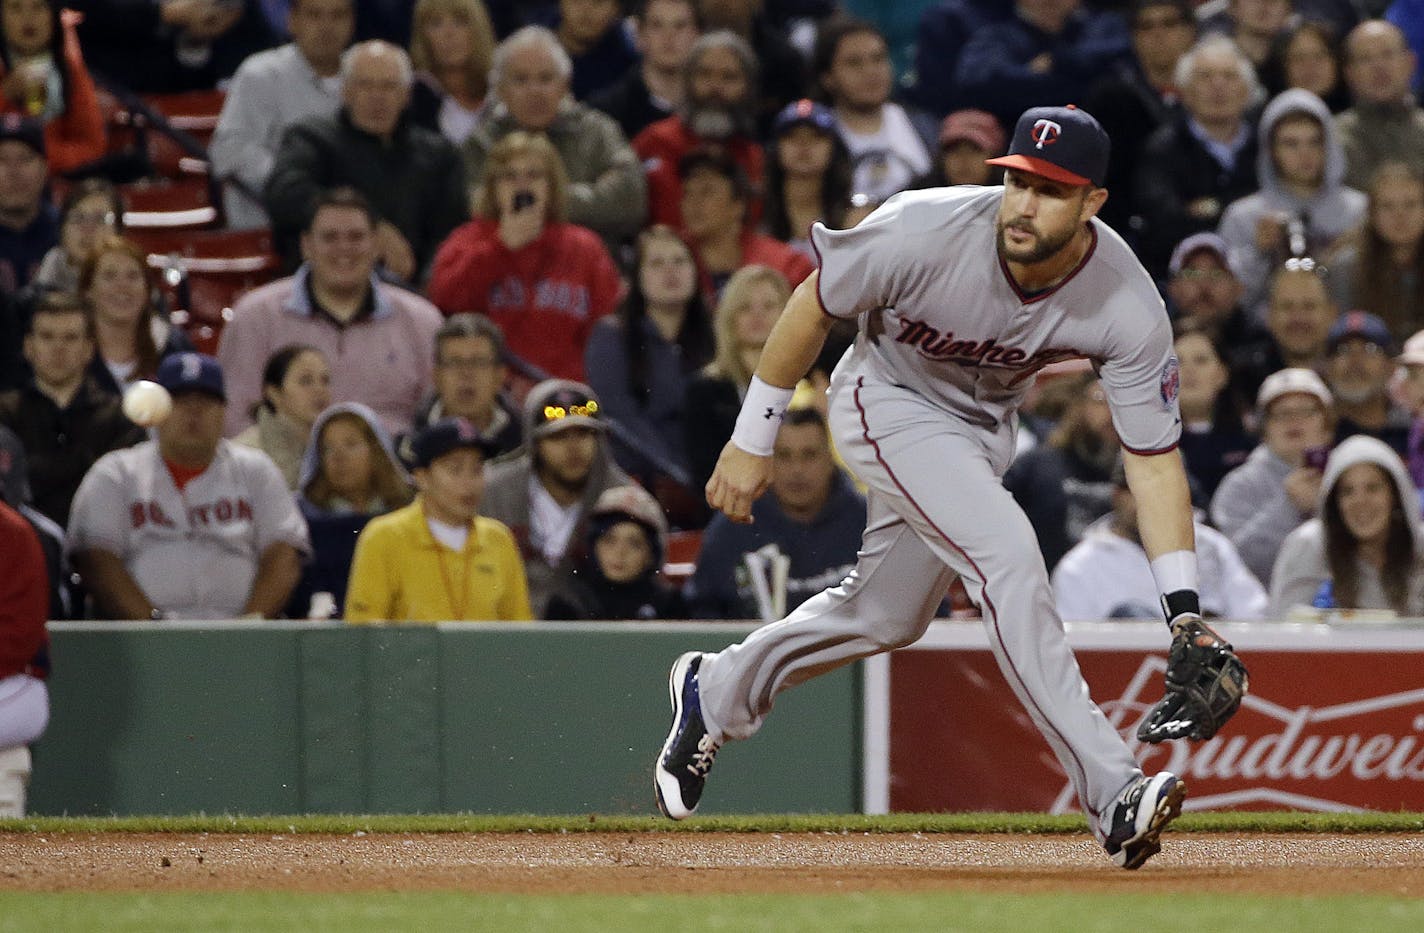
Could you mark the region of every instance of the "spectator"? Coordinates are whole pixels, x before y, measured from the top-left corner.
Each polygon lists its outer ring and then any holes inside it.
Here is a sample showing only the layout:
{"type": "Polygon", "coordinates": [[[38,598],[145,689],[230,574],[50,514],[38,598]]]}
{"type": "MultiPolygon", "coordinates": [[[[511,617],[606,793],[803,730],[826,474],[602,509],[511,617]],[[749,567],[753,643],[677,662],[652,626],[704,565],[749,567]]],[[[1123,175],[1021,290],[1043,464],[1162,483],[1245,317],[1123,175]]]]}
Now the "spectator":
{"type": "Polygon", "coordinates": [[[1345,44],[1345,76],[1354,104],[1337,118],[1337,129],[1347,167],[1344,183],[1353,187],[1364,188],[1378,168],[1385,162],[1403,159],[1417,169],[1424,169],[1424,110],[1417,105],[1410,93],[1410,83],[1418,62],[1398,27],[1381,20],[1369,20],[1348,33],[1345,44]]]}
{"type": "Polygon", "coordinates": [[[1001,0],[941,0],[924,13],[918,25],[915,55],[915,80],[913,95],[918,105],[939,116],[947,115],[957,109],[974,106],[956,80],[959,61],[968,42],[982,27],[1012,18],[1015,14],[1014,6],[1001,0]]]}
{"type": "Polygon", "coordinates": [[[7,570],[0,578],[0,818],[23,817],[32,763],[28,746],[43,734],[49,719],[49,701],[45,679],[49,672],[48,641],[45,625],[49,609],[45,560],[36,531],[12,508],[0,500],[0,562],[7,570]]]}
{"type": "Polygon", "coordinates": [[[85,14],[78,31],[92,70],[135,92],[149,94],[171,93],[212,88],[233,75],[240,63],[255,53],[275,43],[258,0],[158,0],[152,3],[109,3],[86,0],[75,5],[85,14]]]}
{"type": "Polygon", "coordinates": [[[1259,73],[1263,70],[1275,44],[1287,29],[1293,24],[1295,0],[1228,0],[1226,10],[1203,21],[1202,29],[1205,34],[1223,34],[1231,39],[1242,51],[1259,73]]]}
{"type": "Polygon", "coordinates": [[[1135,205],[1130,193],[1147,141],[1155,130],[1180,116],[1181,110],[1176,74],[1178,63],[1196,39],[1195,18],[1189,0],[1135,0],[1128,18],[1133,56],[1116,61],[1106,75],[1093,82],[1083,103],[1105,129],[1112,143],[1106,182],[1107,189],[1116,194],[1108,199],[1098,216],[1126,237],[1134,234],[1135,205]]]}
{"type": "Polygon", "coordinates": [[[1335,443],[1356,434],[1367,434],[1385,442],[1402,457],[1407,454],[1410,417],[1391,397],[1390,385],[1395,369],[1396,342],[1381,318],[1362,311],[1350,311],[1340,315],[1329,331],[1324,375],[1334,398],[1337,418],[1335,443]]]}
{"type": "Polygon", "coordinates": [[[1307,91],[1292,88],[1275,98],[1265,109],[1259,127],[1257,168],[1260,191],[1232,203],[1223,214],[1218,232],[1229,245],[1231,265],[1246,288],[1245,303],[1248,310],[1263,306],[1270,272],[1286,258],[1321,255],[1365,216],[1368,199],[1360,192],[1341,184],[1345,169],[1342,151],[1335,137],[1332,118],[1322,101],[1307,91]]]}
{"type": "Polygon", "coordinates": [[[1338,34],[1329,23],[1304,18],[1288,28],[1278,37],[1263,69],[1263,81],[1272,97],[1290,88],[1299,88],[1310,92],[1321,98],[1333,114],[1338,114],[1349,106],[1349,95],[1342,73],[1342,47],[1338,34]]]}
{"type": "Polygon", "coordinates": [[[101,390],[87,372],[94,349],[93,319],[74,296],[55,294],[42,297],[33,311],[24,341],[24,355],[33,375],[27,387],[0,394],[0,424],[14,431],[25,448],[30,467],[29,484],[37,510],[63,527],[68,522],[70,503],[86,472],[103,454],[141,442],[145,434],[122,415],[117,398],[101,390]]]}
{"type": "Polygon", "coordinates": [[[614,463],[605,438],[607,427],[599,400],[585,385],[565,380],[548,380],[535,386],[526,397],[524,409],[524,445],[518,453],[492,466],[480,512],[507,525],[515,536],[529,583],[530,601],[535,616],[543,617],[552,594],[568,585],[580,560],[591,508],[606,489],[631,484],[630,478],[614,463]]]}
{"type": "Polygon", "coordinates": [[[1161,278],[1173,247],[1192,233],[1215,229],[1226,205],[1257,190],[1257,141],[1247,112],[1262,94],[1253,67],[1227,38],[1216,36],[1201,40],[1179,60],[1175,79],[1185,111],[1152,134],[1144,145],[1133,188],[1133,199],[1142,220],[1138,250],[1148,271],[1161,278]]]}
{"type": "Polygon", "coordinates": [[[544,617],[551,620],[674,620],[687,618],[689,612],[681,594],[662,577],[661,571],[666,551],[667,521],[658,502],[636,485],[610,488],[600,495],[590,512],[584,557],[576,575],[550,598],[544,617]]]}
{"type": "Polygon", "coordinates": [[[759,265],[774,269],[794,288],[814,270],[814,262],[803,253],[771,237],[756,232],[749,215],[752,198],[751,186],[734,161],[725,153],[711,148],[695,151],[684,157],[679,167],[682,190],[682,226],[697,258],[702,277],[702,290],[709,301],[714,300],[733,273],[746,266],[759,265]]]}
{"type": "Polygon", "coordinates": [[[25,448],[14,432],[0,423],[0,501],[7,504],[22,516],[38,536],[43,554],[48,575],[48,618],[54,620],[70,619],[74,616],[71,599],[71,577],[65,552],[65,537],[63,527],[33,507],[30,502],[29,468],[25,448]]]}
{"type": "Polygon", "coordinates": [[[287,613],[294,618],[339,618],[345,602],[358,537],[371,519],[410,504],[413,494],[409,477],[397,457],[390,437],[373,411],[360,403],[343,403],[321,411],[310,433],[311,442],[303,452],[297,502],[311,535],[312,554],[289,601],[287,613]]]}
{"type": "Polygon", "coordinates": [[[1329,257],[1327,279],[1336,307],[1364,310],[1384,318],[1394,336],[1408,335],[1424,326],[1424,238],[1424,176],[1419,169],[1402,162],[1386,162],[1376,171],[1368,190],[1368,207],[1365,219],[1329,257]]]}
{"type": "Polygon", "coordinates": [[[1271,613],[1282,618],[1301,605],[1328,611],[1348,610],[1384,610],[1398,616],[1416,617],[1424,613],[1424,572],[1419,497],[1400,458],[1390,447],[1373,437],[1352,437],[1332,451],[1320,489],[1319,516],[1304,523],[1287,537],[1275,563],[1270,594],[1271,613]]]}
{"type": "Polygon", "coordinates": [[[771,153],[767,168],[767,193],[763,226],[767,234],[791,246],[808,258],[815,260],[808,233],[813,223],[821,222],[834,229],[843,229],[851,205],[852,173],[850,153],[836,128],[835,117],[828,108],[807,99],[788,104],[776,118],[770,143],[771,153]]]}
{"type": "Polygon", "coordinates": [[[620,0],[558,0],[549,24],[573,62],[569,89],[577,100],[584,101],[615,83],[638,66],[638,52],[624,26],[620,8],[620,0]]]}
{"type": "MultiPolygon", "coordinates": [[[[1160,614],[1160,597],[1140,535],[1137,505],[1120,464],[1113,472],[1112,511],[1088,527],[1081,540],[1064,555],[1051,574],[1056,611],[1064,621],[1123,619],[1156,620],[1160,614]]],[[[1266,590],[1245,564],[1228,537],[1199,521],[1194,522],[1195,550],[1202,584],[1201,609],[1204,617],[1243,621],[1260,620],[1267,606],[1266,590]]]]}
{"type": "Polygon", "coordinates": [[[786,104],[805,95],[807,82],[802,56],[767,16],[765,0],[698,0],[702,21],[712,31],[730,32],[746,43],[759,67],[755,69],[754,117],[758,127],[758,137],[764,136],[770,121],[786,104]]]}
{"type": "Polygon", "coordinates": [[[474,130],[488,90],[488,77],[495,46],[495,35],[482,0],[416,0],[411,45],[412,63],[417,70],[410,106],[410,118],[415,124],[440,133],[455,146],[462,146],[474,130]]]}
{"type": "Polygon", "coordinates": [[[378,255],[387,274],[410,284],[421,281],[439,243],[469,216],[462,165],[457,150],[440,135],[411,124],[405,115],[413,79],[409,58],[402,49],[377,39],[355,45],[343,55],[341,73],[343,106],[336,116],[306,119],[289,127],[282,137],[265,190],[265,198],[278,248],[290,265],[296,266],[298,235],[310,221],[311,207],[321,191],[340,186],[353,186],[367,198],[380,218],[377,228],[378,255]]]}
{"type": "Polygon", "coordinates": [[[1238,387],[1246,394],[1259,390],[1265,378],[1276,370],[1289,367],[1323,370],[1327,352],[1328,335],[1338,313],[1330,300],[1321,267],[1309,258],[1288,261],[1272,276],[1267,308],[1265,337],[1245,347],[1236,362],[1235,376],[1238,387]]]}
{"type": "Polygon", "coordinates": [[[42,122],[50,167],[55,173],[67,173],[100,159],[106,153],[107,141],[96,88],[86,66],[75,29],[83,17],[44,0],[12,0],[0,9],[0,111],[21,114],[42,122]]]}
{"type": "Polygon", "coordinates": [[[335,402],[360,401],[374,409],[392,435],[408,430],[431,379],[433,337],[440,325],[440,313],[424,298],[376,279],[377,223],[368,201],[351,188],[325,192],[316,203],[301,243],[307,261],[290,278],[284,278],[243,295],[222,333],[218,354],[230,376],[230,399],[225,428],[232,436],[248,427],[252,408],[261,398],[261,372],[272,352],[289,344],[306,344],[321,350],[332,369],[331,397],[335,402]]]}
{"type": "Polygon", "coordinates": [[[631,17],[635,45],[642,55],[638,66],[627,70],[623,77],[589,98],[590,105],[614,118],[628,139],[633,139],[647,126],[672,115],[684,99],[684,70],[700,30],[695,0],[639,0],[631,17]]]}
{"type": "Polygon", "coordinates": [[[1241,408],[1223,353],[1204,330],[1189,325],[1177,327],[1174,344],[1180,367],[1179,408],[1183,426],[1179,447],[1193,487],[1194,496],[1203,506],[1207,503],[1225,474],[1245,461],[1255,443],[1244,427],[1241,408]]]}
{"type": "MultiPolygon", "coordinates": [[[[1399,28],[1406,39],[1407,45],[1416,57],[1424,47],[1424,0],[1393,0],[1386,9],[1382,18],[1399,28]]],[[[1412,90],[1416,98],[1424,94],[1424,73],[1416,68],[1411,85],[1412,90]]]]}
{"type": "Polygon", "coordinates": [[[1216,233],[1205,232],[1188,236],[1174,250],[1168,265],[1169,278],[1166,290],[1169,313],[1179,327],[1200,330],[1227,355],[1226,361],[1234,374],[1241,354],[1250,342],[1261,340],[1261,335],[1251,322],[1240,303],[1244,289],[1228,262],[1228,246],[1216,233]]]}
{"type": "Polygon", "coordinates": [[[95,353],[88,370],[95,383],[103,390],[118,395],[136,380],[153,378],[161,360],[172,354],[193,351],[193,344],[181,329],[174,327],[155,302],[155,283],[148,266],[146,254],[134,242],[119,236],[105,236],[98,240],[79,273],[79,295],[92,311],[95,325],[95,353]]]}
{"type": "Polygon", "coordinates": [[[715,346],[714,359],[689,381],[683,405],[688,460],[694,489],[704,488],[712,473],[724,444],[731,437],[743,396],[756,369],[765,342],[791,294],[784,277],[773,269],[752,265],[739,270],[728,282],[714,313],[715,346]]]}
{"type": "Polygon", "coordinates": [[[484,315],[456,314],[446,319],[435,335],[434,391],[417,411],[415,422],[416,431],[447,417],[461,417],[473,424],[490,446],[493,457],[510,452],[521,443],[521,416],[504,390],[508,374],[506,345],[499,327],[484,315]]]}
{"type": "Polygon", "coordinates": [[[1004,154],[1006,142],[1004,131],[993,116],[982,110],[966,109],[948,114],[941,123],[936,161],[930,172],[911,182],[910,189],[962,185],[985,185],[998,183],[1002,177],[1001,170],[986,161],[1004,154]]]}
{"type": "Polygon", "coordinates": [[[446,314],[469,312],[485,314],[503,331],[511,351],[526,362],[558,378],[582,378],[584,348],[596,320],[615,309],[621,287],[618,273],[601,240],[592,230],[566,222],[568,184],[557,152],[545,137],[518,130],[503,137],[490,152],[488,167],[476,194],[477,219],[458,228],[437,253],[428,292],[433,302],[446,314]]]}
{"type": "Polygon", "coordinates": [[[224,182],[224,218],[229,229],[267,228],[270,222],[262,200],[286,128],[309,119],[334,117],[341,105],[341,57],[352,36],[354,25],[354,0],[292,0],[286,20],[293,41],[278,48],[257,52],[240,65],[228,89],[209,149],[213,175],[224,182]]]}
{"type": "Polygon", "coordinates": [[[46,253],[32,280],[36,287],[52,291],[78,294],[80,271],[102,236],[123,234],[123,205],[117,190],[109,181],[101,178],[90,178],[77,183],[66,195],[59,216],[60,231],[58,244],[46,253]]]}
{"type": "Polygon", "coordinates": [[[486,489],[485,460],[491,449],[474,426],[460,418],[446,418],[423,428],[413,440],[414,478],[419,494],[415,502],[369,522],[358,538],[345,602],[345,617],[348,622],[525,621],[533,618],[524,572],[510,529],[498,521],[478,515],[486,489]]]}
{"type": "Polygon", "coordinates": [[[253,424],[232,439],[235,443],[261,450],[269,455],[281,471],[289,489],[296,491],[315,420],[331,403],[331,372],[329,364],[320,350],[308,345],[292,344],[280,348],[269,356],[262,370],[261,399],[255,410],[253,424]]]}
{"type": "Polygon", "coordinates": [[[622,427],[622,433],[637,439],[636,446],[614,436],[613,450],[620,465],[651,488],[655,477],[672,465],[679,472],[686,473],[683,400],[689,378],[712,358],[715,344],[712,324],[698,285],[696,264],[690,249],[670,228],[656,225],[638,237],[632,283],[618,314],[601,319],[591,333],[584,357],[590,385],[604,405],[604,411],[622,427]]]}
{"type": "Polygon", "coordinates": [[[853,569],[866,523],[866,502],[834,463],[824,417],[814,409],[793,409],[786,411],[774,445],[769,495],[763,495],[752,505],[752,524],[734,524],[721,514],[713,517],[704,535],[694,574],[686,585],[685,595],[695,617],[729,619],[757,618],[768,621],[780,618],[820,591],[844,578],[853,569]],[[774,563],[788,561],[783,584],[779,585],[774,563]]]}
{"type": "MultiPolygon", "coordinates": [[[[681,220],[682,185],[679,170],[681,160],[693,150],[713,143],[723,148],[740,167],[753,187],[761,184],[764,170],[764,153],[756,137],[754,92],[758,64],[750,47],[734,33],[723,30],[702,35],[693,46],[684,73],[685,88],[682,105],[676,114],[648,125],[631,143],[647,174],[650,222],[678,226],[681,220]]],[[[752,201],[752,216],[760,216],[760,199],[752,201]]]]}
{"type": "Polygon", "coordinates": [[[26,286],[38,269],[46,253],[59,242],[59,228],[57,214],[47,195],[48,168],[43,130],[38,121],[13,114],[0,114],[0,293],[12,294],[26,286]]]}
{"type": "Polygon", "coordinates": [[[222,439],[225,394],[222,369],[215,358],[184,352],[164,359],[155,380],[173,395],[173,412],[155,429],[156,439],[100,457],[85,477],[74,499],[68,533],[75,565],[93,597],[98,618],[123,619],[274,617],[281,611],[300,574],[302,556],[310,552],[307,528],[278,470],[264,453],[222,439]]]}
{"type": "Polygon", "coordinates": [[[1024,510],[1034,530],[1050,572],[1067,551],[1082,538],[1089,525],[1110,511],[1112,499],[1111,471],[1120,448],[1104,391],[1091,371],[1068,376],[1077,386],[1061,419],[1043,443],[1016,458],[1004,476],[1004,485],[1024,510]]]}
{"type": "Polygon", "coordinates": [[[640,229],[645,216],[647,191],[638,160],[612,119],[569,97],[570,60],[552,33],[542,27],[526,27],[502,42],[494,53],[491,82],[494,95],[462,150],[470,183],[477,188],[486,183],[494,148],[515,131],[546,137],[555,150],[567,183],[568,221],[595,230],[610,246],[640,229]]]}
{"type": "Polygon", "coordinates": [[[974,33],[964,47],[954,77],[966,101],[994,114],[1004,126],[1012,126],[1023,110],[1042,105],[1060,105],[1083,100],[1092,82],[1130,55],[1130,39],[1123,20],[1117,15],[1086,10],[1081,0],[1016,0],[1014,17],[985,26],[974,33]]]}
{"type": "Polygon", "coordinates": [[[1406,463],[1416,488],[1424,489],[1424,331],[1419,331],[1405,341],[1402,352],[1396,361],[1403,371],[1398,386],[1398,397],[1412,418],[1407,445],[1406,463]]]}
{"type": "Polygon", "coordinates": [[[854,190],[880,202],[909,186],[913,179],[929,171],[936,128],[928,115],[907,110],[890,100],[893,84],[888,46],[882,34],[869,22],[848,18],[833,18],[820,26],[814,56],[816,79],[832,106],[838,130],[850,152],[854,168],[854,190]]]}
{"type": "Polygon", "coordinates": [[[1287,535],[1315,512],[1325,458],[1334,429],[1333,398],[1325,384],[1312,369],[1286,368],[1273,373],[1261,386],[1256,405],[1262,440],[1243,464],[1224,477],[1210,503],[1210,520],[1233,542],[1249,569],[1264,584],[1270,587],[1275,557],[1287,535]]]}

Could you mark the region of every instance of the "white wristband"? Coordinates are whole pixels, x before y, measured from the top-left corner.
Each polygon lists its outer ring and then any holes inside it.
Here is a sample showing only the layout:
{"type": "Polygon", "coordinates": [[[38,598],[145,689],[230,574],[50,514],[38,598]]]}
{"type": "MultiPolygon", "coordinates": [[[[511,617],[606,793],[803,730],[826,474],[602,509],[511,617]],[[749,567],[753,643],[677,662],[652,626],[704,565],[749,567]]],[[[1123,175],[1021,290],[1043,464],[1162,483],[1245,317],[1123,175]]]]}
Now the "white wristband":
{"type": "Polygon", "coordinates": [[[746,393],[731,439],[736,446],[749,453],[760,456],[771,455],[782,417],[794,393],[794,389],[773,386],[754,375],[746,393]]]}
{"type": "Polygon", "coordinates": [[[1151,561],[1151,568],[1160,593],[1167,594],[1183,590],[1198,591],[1198,567],[1197,556],[1194,551],[1179,550],[1164,554],[1151,561]]]}

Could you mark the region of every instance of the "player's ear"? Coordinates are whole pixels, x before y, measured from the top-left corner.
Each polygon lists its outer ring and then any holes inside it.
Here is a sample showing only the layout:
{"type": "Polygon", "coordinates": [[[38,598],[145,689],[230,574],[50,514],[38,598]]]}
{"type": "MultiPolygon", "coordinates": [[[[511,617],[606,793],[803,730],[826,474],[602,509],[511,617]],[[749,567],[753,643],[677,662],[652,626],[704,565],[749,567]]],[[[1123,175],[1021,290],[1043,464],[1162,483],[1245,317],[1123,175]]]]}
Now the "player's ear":
{"type": "Polygon", "coordinates": [[[1082,204],[1080,221],[1085,223],[1097,214],[1105,203],[1108,197],[1107,189],[1100,187],[1093,186],[1088,188],[1082,204]]]}

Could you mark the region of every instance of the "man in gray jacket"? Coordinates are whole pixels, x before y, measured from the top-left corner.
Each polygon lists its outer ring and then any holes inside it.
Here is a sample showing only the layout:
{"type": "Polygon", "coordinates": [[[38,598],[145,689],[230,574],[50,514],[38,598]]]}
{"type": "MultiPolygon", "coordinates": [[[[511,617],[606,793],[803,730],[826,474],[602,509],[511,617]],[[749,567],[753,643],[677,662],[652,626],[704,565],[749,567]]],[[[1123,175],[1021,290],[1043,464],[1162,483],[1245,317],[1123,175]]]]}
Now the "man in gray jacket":
{"type": "Polygon", "coordinates": [[[524,444],[511,454],[494,461],[486,470],[486,489],[479,508],[482,515],[502,521],[514,533],[525,567],[534,618],[541,618],[551,594],[570,582],[586,536],[586,522],[590,509],[605,489],[634,483],[613,461],[605,435],[608,428],[599,400],[589,387],[574,381],[551,379],[540,383],[529,392],[524,405],[524,444]]]}
{"type": "Polygon", "coordinates": [[[470,185],[479,184],[490,149],[504,136],[515,130],[546,134],[558,153],[568,178],[568,221],[595,230],[613,250],[619,242],[640,230],[647,215],[647,194],[642,167],[615,120],[573,99],[569,92],[572,62],[553,32],[543,27],[529,26],[514,33],[496,48],[492,62],[490,99],[462,151],[470,185]]]}
{"type": "Polygon", "coordinates": [[[1257,404],[1263,439],[1243,464],[1225,475],[1210,503],[1211,521],[1233,542],[1249,569],[1268,587],[1279,548],[1289,533],[1315,513],[1325,457],[1334,434],[1333,398],[1322,379],[1310,369],[1288,368],[1273,373],[1262,383],[1257,404]]]}

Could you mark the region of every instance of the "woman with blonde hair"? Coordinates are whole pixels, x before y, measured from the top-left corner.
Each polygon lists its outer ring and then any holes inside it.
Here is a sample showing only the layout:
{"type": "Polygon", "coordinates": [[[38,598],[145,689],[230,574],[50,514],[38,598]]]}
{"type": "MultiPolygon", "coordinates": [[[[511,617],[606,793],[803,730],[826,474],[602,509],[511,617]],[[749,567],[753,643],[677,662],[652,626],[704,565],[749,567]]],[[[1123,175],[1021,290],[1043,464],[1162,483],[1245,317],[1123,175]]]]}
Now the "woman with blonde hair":
{"type": "Polygon", "coordinates": [[[98,241],[80,269],[78,285],[80,296],[93,311],[96,331],[96,353],[89,372],[101,388],[119,395],[134,381],[153,378],[161,359],[173,353],[191,351],[195,348],[183,331],[171,325],[154,300],[154,284],[144,251],[131,241],[120,236],[107,236],[98,241]]]}
{"type": "Polygon", "coordinates": [[[481,0],[418,0],[414,8],[410,55],[417,72],[409,107],[410,118],[417,124],[439,132],[457,146],[463,143],[473,130],[488,89],[488,75],[496,42],[489,15],[481,0]]]}
{"type": "Polygon", "coordinates": [[[723,447],[732,434],[741,405],[767,339],[790,296],[790,287],[782,273],[765,266],[752,265],[736,270],[724,288],[714,316],[715,348],[713,360],[689,383],[684,401],[685,432],[689,465],[695,489],[701,489],[710,477],[723,447]]]}
{"type": "Polygon", "coordinates": [[[544,136],[516,130],[491,149],[484,175],[475,192],[476,219],[457,228],[436,251],[427,296],[446,315],[469,312],[484,314],[501,327],[511,353],[549,376],[585,382],[584,350],[594,323],[616,307],[622,289],[618,273],[599,236],[586,228],[566,222],[567,180],[558,154],[544,136]]]}

